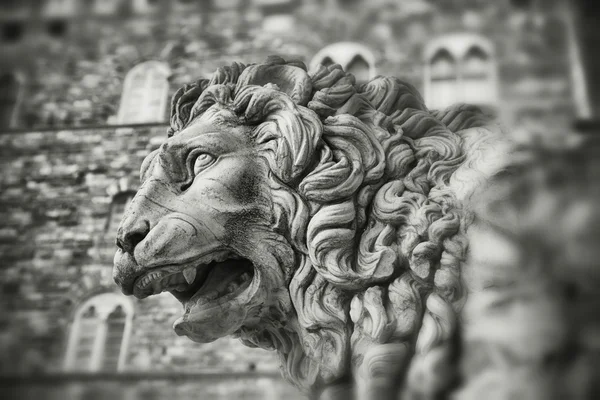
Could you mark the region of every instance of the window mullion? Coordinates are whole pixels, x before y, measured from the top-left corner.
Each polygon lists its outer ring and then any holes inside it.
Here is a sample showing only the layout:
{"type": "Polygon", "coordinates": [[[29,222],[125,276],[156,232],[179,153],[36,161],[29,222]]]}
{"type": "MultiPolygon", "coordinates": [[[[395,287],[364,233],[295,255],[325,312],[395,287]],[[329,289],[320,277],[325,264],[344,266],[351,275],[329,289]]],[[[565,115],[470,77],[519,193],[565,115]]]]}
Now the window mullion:
{"type": "Polygon", "coordinates": [[[67,352],[65,360],[64,368],[67,370],[73,369],[75,362],[76,354],[79,341],[81,333],[81,316],[76,316],[73,323],[67,346],[67,352]]]}
{"type": "MultiPolygon", "coordinates": [[[[143,92],[142,99],[144,100],[144,104],[148,104],[148,99],[152,99],[152,87],[153,77],[152,75],[154,71],[151,70],[145,74],[145,79],[143,92]]],[[[151,115],[153,111],[153,107],[144,107],[143,121],[148,121],[150,120],[155,116],[151,115]]]]}
{"type": "Polygon", "coordinates": [[[456,85],[455,89],[458,95],[456,100],[463,103],[466,102],[466,93],[464,83],[464,65],[465,61],[464,57],[462,58],[456,58],[459,62],[456,63],[456,85]]]}
{"type": "Polygon", "coordinates": [[[119,357],[118,361],[117,370],[122,370],[125,364],[127,352],[127,349],[129,345],[130,334],[131,332],[132,316],[128,314],[125,320],[125,324],[123,334],[119,351],[119,357]]]}
{"type": "Polygon", "coordinates": [[[107,328],[106,323],[106,315],[102,315],[99,321],[96,333],[96,337],[94,342],[94,346],[91,359],[91,371],[97,371],[101,369],[104,353],[104,348],[106,337],[107,328]]]}

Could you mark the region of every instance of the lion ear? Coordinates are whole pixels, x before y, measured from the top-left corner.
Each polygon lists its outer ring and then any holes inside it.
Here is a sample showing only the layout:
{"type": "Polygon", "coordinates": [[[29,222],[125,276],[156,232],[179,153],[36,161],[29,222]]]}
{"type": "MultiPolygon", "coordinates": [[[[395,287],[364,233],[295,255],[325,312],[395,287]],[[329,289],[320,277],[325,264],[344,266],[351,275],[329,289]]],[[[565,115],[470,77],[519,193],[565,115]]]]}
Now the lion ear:
{"type": "Polygon", "coordinates": [[[307,73],[304,64],[298,61],[291,61],[287,62],[279,57],[269,57],[264,63],[250,66],[243,71],[237,83],[236,92],[245,86],[252,85],[263,86],[270,83],[276,85],[280,91],[286,93],[296,104],[305,106],[309,101],[312,90],[312,81],[307,73]]]}

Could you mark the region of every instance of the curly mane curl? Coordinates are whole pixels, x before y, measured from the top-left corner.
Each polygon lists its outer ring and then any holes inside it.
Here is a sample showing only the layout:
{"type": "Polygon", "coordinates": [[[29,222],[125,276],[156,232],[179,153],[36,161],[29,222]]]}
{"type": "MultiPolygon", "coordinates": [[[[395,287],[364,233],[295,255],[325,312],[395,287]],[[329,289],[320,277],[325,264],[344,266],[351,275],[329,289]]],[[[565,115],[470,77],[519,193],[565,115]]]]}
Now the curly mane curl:
{"type": "MultiPolygon", "coordinates": [[[[461,179],[455,172],[465,161],[465,139],[457,131],[483,125],[488,121],[477,108],[461,105],[443,111],[429,112],[414,87],[396,78],[378,77],[361,86],[338,65],[323,67],[310,76],[303,63],[272,57],[261,64],[248,66],[238,63],[218,69],[210,79],[202,79],[179,90],[173,98],[169,135],[176,134],[202,115],[208,114],[218,123],[250,126],[249,132],[260,154],[270,164],[272,197],[275,205],[274,230],[284,236],[297,253],[297,265],[283,266],[289,279],[289,291],[297,318],[297,341],[281,351],[285,375],[298,386],[305,387],[330,383],[349,372],[351,360],[362,360],[360,374],[377,375],[385,364],[396,363],[398,371],[408,371],[406,385],[410,390],[433,392],[448,384],[450,374],[444,372],[452,357],[452,335],[455,330],[457,310],[465,296],[461,283],[460,269],[467,247],[465,232],[470,215],[449,185],[451,181],[461,179]]],[[[258,340],[243,338],[248,343],[257,345],[258,340]]]]}

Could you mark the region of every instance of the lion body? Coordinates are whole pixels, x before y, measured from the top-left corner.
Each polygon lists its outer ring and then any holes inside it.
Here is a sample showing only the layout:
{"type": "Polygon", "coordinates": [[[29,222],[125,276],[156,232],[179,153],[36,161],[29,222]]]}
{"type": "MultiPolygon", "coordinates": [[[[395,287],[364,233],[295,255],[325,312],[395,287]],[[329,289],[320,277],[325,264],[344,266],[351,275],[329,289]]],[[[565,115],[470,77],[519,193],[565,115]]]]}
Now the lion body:
{"type": "Polygon", "coordinates": [[[436,112],[428,111],[416,89],[396,78],[379,77],[364,85],[356,85],[353,77],[338,66],[322,67],[310,76],[303,64],[272,57],[262,64],[246,66],[237,63],[217,70],[210,80],[201,80],[179,90],[173,99],[170,136],[176,137],[203,119],[219,126],[243,126],[257,155],[268,167],[269,173],[263,177],[269,192],[269,229],[280,238],[270,249],[277,249],[283,285],[277,288],[277,295],[263,302],[257,323],[240,322],[233,331],[245,344],[278,350],[284,376],[306,392],[327,392],[355,378],[365,393],[402,382],[403,391],[432,397],[452,384],[455,341],[459,313],[468,291],[460,272],[468,251],[467,231],[472,222],[472,195],[504,167],[508,145],[501,132],[476,108],[462,105],[436,112]]]}

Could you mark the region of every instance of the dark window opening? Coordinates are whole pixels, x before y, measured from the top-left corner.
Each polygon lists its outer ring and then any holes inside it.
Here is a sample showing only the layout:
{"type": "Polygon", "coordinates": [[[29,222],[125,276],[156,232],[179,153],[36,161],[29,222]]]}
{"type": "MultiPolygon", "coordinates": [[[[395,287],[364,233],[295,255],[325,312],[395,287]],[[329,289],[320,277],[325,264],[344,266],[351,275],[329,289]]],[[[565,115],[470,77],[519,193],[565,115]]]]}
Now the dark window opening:
{"type": "Polygon", "coordinates": [[[464,60],[463,74],[465,78],[479,79],[483,79],[487,77],[489,69],[488,66],[488,56],[481,47],[473,46],[467,53],[464,60]]]}
{"type": "Polygon", "coordinates": [[[126,315],[121,306],[118,306],[108,317],[106,321],[106,333],[103,358],[102,363],[102,369],[108,371],[117,371],[125,328],[126,319],[126,315]]]}
{"type": "Polygon", "coordinates": [[[334,64],[333,60],[329,57],[325,57],[320,63],[322,65],[326,67],[334,64]]]}
{"type": "Polygon", "coordinates": [[[448,50],[444,49],[440,49],[431,60],[431,80],[453,80],[457,79],[456,62],[453,57],[448,50]]]}
{"type": "Polygon", "coordinates": [[[94,306],[90,306],[81,316],[78,336],[76,339],[77,343],[74,364],[77,369],[85,370],[89,370],[93,354],[95,339],[99,324],[99,320],[94,306]]]}
{"type": "Polygon", "coordinates": [[[96,310],[94,306],[90,306],[82,315],[82,318],[95,318],[96,316],[96,310]]]}
{"type": "Polygon", "coordinates": [[[370,67],[368,62],[360,55],[356,55],[350,62],[347,66],[346,71],[354,75],[357,82],[362,83],[368,81],[370,76],[370,67]]]}
{"type": "Polygon", "coordinates": [[[2,25],[2,37],[4,41],[11,42],[15,42],[21,39],[24,33],[23,23],[19,22],[7,22],[2,25]]]}
{"type": "Polygon", "coordinates": [[[66,34],[67,30],[67,25],[66,21],[62,20],[56,20],[48,23],[47,27],[47,31],[50,36],[55,37],[62,37],[66,34]]]}
{"type": "Polygon", "coordinates": [[[523,10],[527,10],[531,8],[533,4],[533,0],[511,0],[511,5],[515,8],[523,10]]]}

